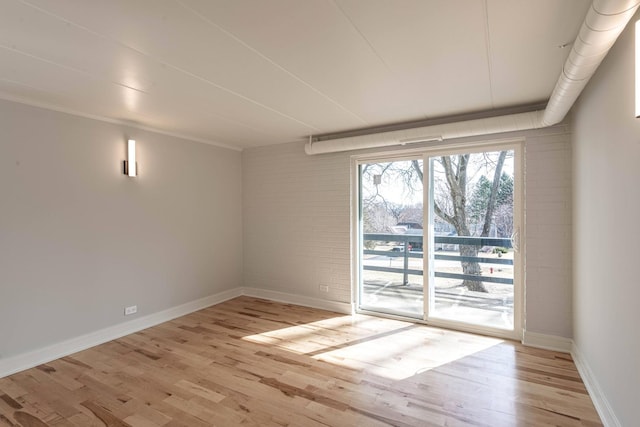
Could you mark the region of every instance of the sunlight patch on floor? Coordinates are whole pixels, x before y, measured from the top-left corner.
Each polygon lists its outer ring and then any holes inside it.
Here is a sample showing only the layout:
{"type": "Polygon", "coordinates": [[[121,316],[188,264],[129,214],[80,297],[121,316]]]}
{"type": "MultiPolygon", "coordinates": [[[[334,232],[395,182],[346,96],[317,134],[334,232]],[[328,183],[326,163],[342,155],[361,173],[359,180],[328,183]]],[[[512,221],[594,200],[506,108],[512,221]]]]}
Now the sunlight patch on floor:
{"type": "Polygon", "coordinates": [[[455,361],[504,342],[500,339],[449,331],[408,322],[384,320],[370,316],[357,315],[353,316],[340,316],[328,319],[247,336],[242,339],[252,342],[273,345],[298,354],[304,354],[319,360],[353,369],[364,370],[370,373],[394,380],[404,379],[455,361]]]}

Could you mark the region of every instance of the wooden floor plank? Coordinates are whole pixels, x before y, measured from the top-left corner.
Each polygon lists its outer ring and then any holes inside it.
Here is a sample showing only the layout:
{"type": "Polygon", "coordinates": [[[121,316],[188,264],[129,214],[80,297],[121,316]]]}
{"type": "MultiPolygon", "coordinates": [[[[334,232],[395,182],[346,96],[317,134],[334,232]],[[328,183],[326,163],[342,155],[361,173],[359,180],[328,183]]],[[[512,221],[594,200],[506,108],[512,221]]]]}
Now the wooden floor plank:
{"type": "Polygon", "coordinates": [[[595,426],[602,425],[570,355],[525,347],[518,343],[363,315],[352,316],[247,297],[240,297],[0,380],[0,426],[120,426],[151,427],[232,425],[279,426],[569,426],[595,426]]]}

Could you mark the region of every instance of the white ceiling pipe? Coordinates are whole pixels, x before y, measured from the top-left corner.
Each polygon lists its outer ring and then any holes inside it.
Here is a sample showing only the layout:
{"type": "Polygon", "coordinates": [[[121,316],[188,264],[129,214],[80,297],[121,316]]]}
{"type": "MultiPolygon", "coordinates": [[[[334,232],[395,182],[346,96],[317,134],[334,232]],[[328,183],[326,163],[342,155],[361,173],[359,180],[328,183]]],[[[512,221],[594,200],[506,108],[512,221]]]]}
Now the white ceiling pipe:
{"type": "Polygon", "coordinates": [[[316,141],[310,140],[305,146],[305,152],[310,155],[414,143],[492,134],[541,128],[554,125],[562,121],[602,61],[640,5],[640,0],[594,0],[564,66],[545,110],[457,122],[395,131],[316,141]]]}
{"type": "Polygon", "coordinates": [[[618,37],[634,14],[639,5],[638,0],[594,0],[571,51],[549,100],[542,119],[542,126],[551,126],[562,121],[618,37]]]}
{"type": "Polygon", "coordinates": [[[394,145],[403,145],[422,142],[430,142],[479,135],[486,135],[521,130],[526,130],[540,127],[542,111],[531,112],[457,122],[431,126],[381,133],[312,142],[308,142],[305,146],[305,152],[310,155],[315,154],[322,154],[370,148],[377,148],[394,145]]]}

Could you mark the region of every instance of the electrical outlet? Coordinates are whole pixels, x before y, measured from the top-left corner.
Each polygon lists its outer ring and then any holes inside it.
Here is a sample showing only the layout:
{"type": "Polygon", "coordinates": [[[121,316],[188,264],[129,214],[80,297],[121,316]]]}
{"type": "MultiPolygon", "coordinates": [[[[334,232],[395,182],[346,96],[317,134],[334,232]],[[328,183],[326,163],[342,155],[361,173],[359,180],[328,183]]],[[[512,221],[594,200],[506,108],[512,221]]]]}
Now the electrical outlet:
{"type": "Polygon", "coordinates": [[[125,307],[124,311],[124,315],[126,316],[131,315],[137,313],[137,306],[135,305],[133,306],[125,307]]]}
{"type": "Polygon", "coordinates": [[[329,286],[327,285],[319,285],[319,290],[322,292],[329,292],[329,286]]]}

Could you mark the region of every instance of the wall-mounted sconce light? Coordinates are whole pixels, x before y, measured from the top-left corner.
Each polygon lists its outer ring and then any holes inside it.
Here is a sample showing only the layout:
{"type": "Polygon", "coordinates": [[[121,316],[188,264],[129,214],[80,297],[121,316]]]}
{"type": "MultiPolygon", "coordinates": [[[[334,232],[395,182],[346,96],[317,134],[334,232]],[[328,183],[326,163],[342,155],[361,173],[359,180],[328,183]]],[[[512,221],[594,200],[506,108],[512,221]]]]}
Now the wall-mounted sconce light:
{"type": "Polygon", "coordinates": [[[636,23],[636,117],[640,117],[640,20],[637,20],[636,23]]]}
{"type": "Polygon", "coordinates": [[[129,139],[128,142],[128,159],[123,162],[123,173],[131,177],[136,177],[137,175],[136,150],[135,146],[136,144],[135,140],[129,139]]]}

